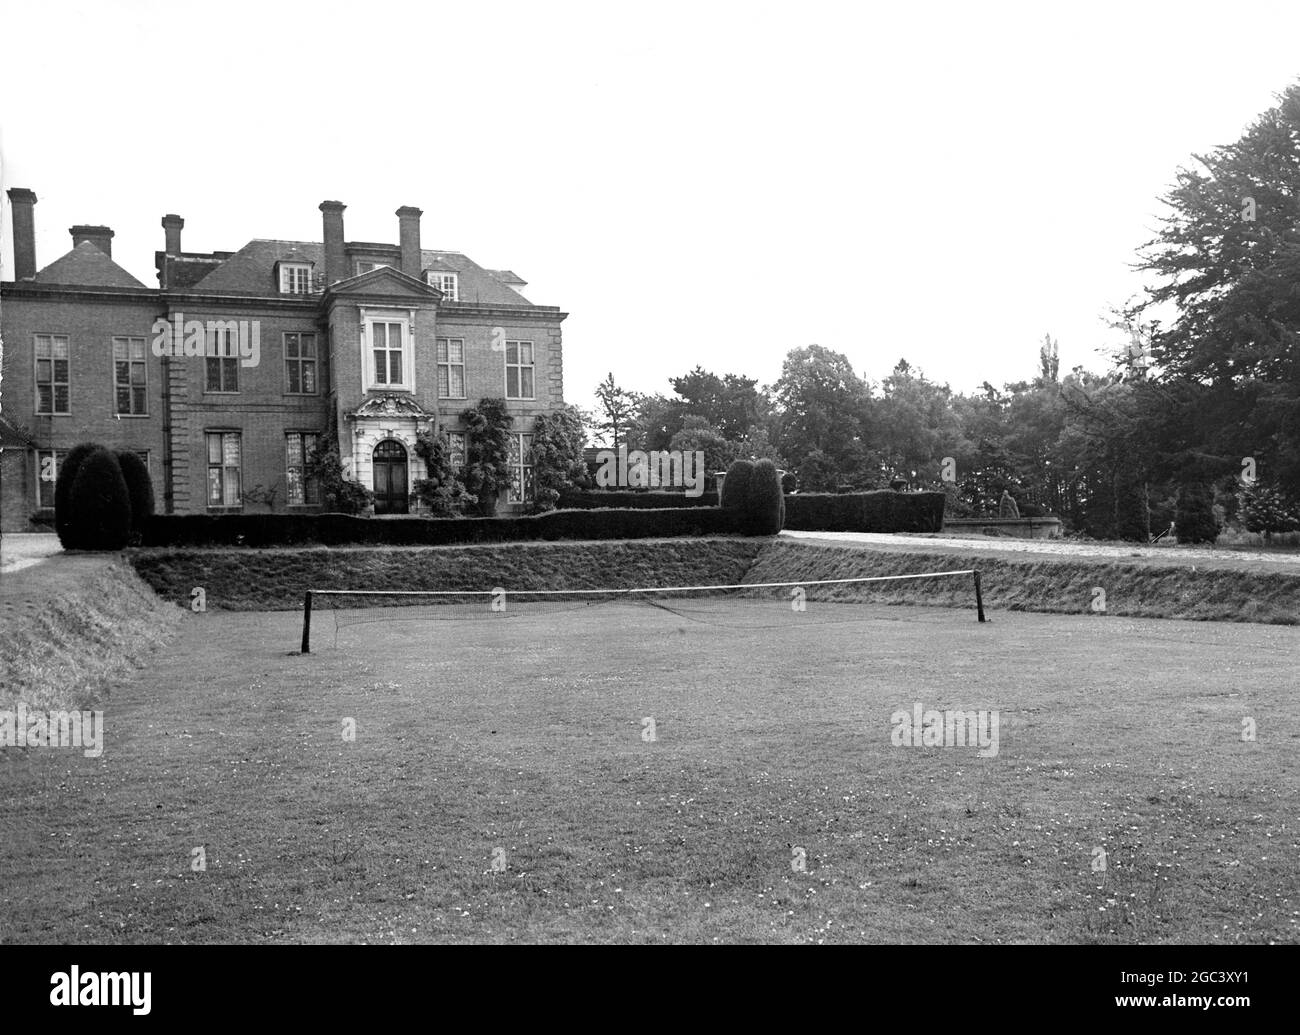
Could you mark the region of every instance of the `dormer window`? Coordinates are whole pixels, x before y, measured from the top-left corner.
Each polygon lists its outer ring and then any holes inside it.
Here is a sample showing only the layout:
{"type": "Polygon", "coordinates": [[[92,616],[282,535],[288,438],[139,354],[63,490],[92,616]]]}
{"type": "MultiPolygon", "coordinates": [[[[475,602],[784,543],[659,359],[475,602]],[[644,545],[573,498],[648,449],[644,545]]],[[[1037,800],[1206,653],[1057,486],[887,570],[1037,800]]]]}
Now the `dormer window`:
{"type": "Polygon", "coordinates": [[[359,275],[367,273],[379,268],[390,267],[394,264],[390,262],[373,259],[357,259],[355,265],[355,274],[359,275]]]}
{"type": "Polygon", "coordinates": [[[310,294],[312,289],[312,265],[307,263],[282,262],[278,264],[280,292],[291,294],[310,294]]]}
{"type": "Polygon", "coordinates": [[[429,285],[435,287],[443,293],[445,301],[458,301],[458,274],[435,271],[426,271],[426,278],[429,285]]]}

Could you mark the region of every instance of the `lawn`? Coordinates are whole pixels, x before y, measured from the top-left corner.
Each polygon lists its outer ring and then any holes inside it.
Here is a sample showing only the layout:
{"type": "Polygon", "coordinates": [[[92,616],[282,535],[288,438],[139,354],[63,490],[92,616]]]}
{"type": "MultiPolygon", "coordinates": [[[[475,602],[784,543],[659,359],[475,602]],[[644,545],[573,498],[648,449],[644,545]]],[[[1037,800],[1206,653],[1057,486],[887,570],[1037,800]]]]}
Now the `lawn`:
{"type": "Polygon", "coordinates": [[[0,940],[11,942],[1295,942],[1300,940],[1300,718],[1293,704],[1300,631],[1293,627],[997,612],[982,626],[968,609],[815,603],[800,615],[778,601],[699,601],[673,610],[623,603],[582,610],[416,621],[399,609],[342,615],[373,620],[337,628],[327,610],[316,614],[312,655],[297,655],[298,612],[186,614],[170,647],[110,693],[102,758],[46,749],[0,751],[0,940]],[[997,709],[1001,729],[995,758],[965,747],[893,747],[891,715],[919,703],[928,708],[997,709]],[[1256,740],[1242,740],[1243,717],[1255,720],[1256,740]]]}

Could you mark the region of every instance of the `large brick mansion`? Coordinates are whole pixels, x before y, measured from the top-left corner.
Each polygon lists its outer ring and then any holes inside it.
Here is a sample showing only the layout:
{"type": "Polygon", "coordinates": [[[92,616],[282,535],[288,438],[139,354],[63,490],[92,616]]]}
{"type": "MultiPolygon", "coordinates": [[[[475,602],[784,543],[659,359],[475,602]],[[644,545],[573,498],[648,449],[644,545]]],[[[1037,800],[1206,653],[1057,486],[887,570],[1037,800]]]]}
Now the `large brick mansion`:
{"type": "Polygon", "coordinates": [[[506,507],[523,505],[531,489],[529,458],[533,420],[563,403],[561,325],[566,315],[555,307],[534,305],[520,293],[526,283],[511,271],[485,269],[463,254],[422,248],[419,208],[398,208],[398,244],[347,241],[342,202],[321,202],[322,242],[253,239],[235,252],[192,253],[182,250],[182,217],[164,215],[165,248],[156,253],[158,287],[149,288],[112,260],[112,229],[86,225],[71,227],[72,249],[40,270],[36,264],[33,191],[11,188],[14,279],[0,283],[0,449],[0,529],[29,530],[51,520],[57,464],[68,449],[86,439],[142,454],[153,476],[159,512],[179,514],[319,510],[319,489],[304,473],[305,457],[323,434],[335,428],[345,472],[375,493],[375,513],[407,513],[412,483],[426,473],[414,449],[419,432],[438,426],[449,433],[454,453],[466,447],[459,413],[482,397],[504,398],[515,419],[511,485],[501,500],[506,507]]]}

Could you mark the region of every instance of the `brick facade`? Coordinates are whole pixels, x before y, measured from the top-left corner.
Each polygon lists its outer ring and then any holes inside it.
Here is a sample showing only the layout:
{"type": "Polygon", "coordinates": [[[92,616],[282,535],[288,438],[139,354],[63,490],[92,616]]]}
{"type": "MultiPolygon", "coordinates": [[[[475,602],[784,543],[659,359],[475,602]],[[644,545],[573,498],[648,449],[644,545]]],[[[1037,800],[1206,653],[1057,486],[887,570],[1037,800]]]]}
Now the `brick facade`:
{"type": "MultiPolygon", "coordinates": [[[[289,432],[323,434],[334,423],[346,473],[371,489],[374,450],[381,442],[396,441],[407,451],[406,489],[426,473],[414,450],[417,434],[431,427],[460,428],[460,412],[480,399],[506,397],[505,353],[492,345],[499,340],[533,342],[534,398],[507,401],[519,432],[531,432],[534,417],[563,406],[562,311],[532,304],[517,292],[523,283],[513,272],[485,270],[461,254],[420,249],[418,210],[403,208],[402,246],[344,242],[341,269],[327,272],[325,248],[316,242],[253,241],[237,252],[182,253],[180,216],[164,216],[167,250],[158,254],[159,288],[147,288],[110,260],[108,237],[83,235],[74,250],[27,279],[0,283],[0,331],[4,344],[1,413],[14,429],[0,458],[0,529],[29,530],[53,519],[40,505],[39,460],[42,450],[65,450],[85,440],[147,453],[160,513],[283,512],[290,509],[286,446],[289,432]],[[172,355],[166,329],[190,321],[227,321],[246,327],[246,353],[257,330],[257,357],[233,357],[209,384],[207,355],[172,355]],[[37,414],[35,355],[37,335],[56,335],[69,341],[69,414],[37,414]],[[240,435],[239,500],[233,507],[209,503],[208,434],[231,432],[240,435]],[[118,413],[113,338],[145,338],[145,413],[118,413]],[[403,385],[377,384],[366,318],[397,321],[404,328],[403,385]],[[439,398],[437,344],[440,337],[464,341],[464,397],[439,398]],[[315,391],[293,393],[287,351],[310,335],[315,335],[315,391]],[[307,268],[307,293],[280,293],[282,263],[307,268]],[[383,267],[356,275],[357,263],[378,259],[419,272],[383,267]],[[432,286],[451,272],[461,301],[432,286]],[[234,366],[235,390],[223,380],[234,366]]],[[[12,191],[16,232],[31,224],[32,192],[12,191]]],[[[325,238],[341,233],[342,205],[325,203],[325,238]]]]}

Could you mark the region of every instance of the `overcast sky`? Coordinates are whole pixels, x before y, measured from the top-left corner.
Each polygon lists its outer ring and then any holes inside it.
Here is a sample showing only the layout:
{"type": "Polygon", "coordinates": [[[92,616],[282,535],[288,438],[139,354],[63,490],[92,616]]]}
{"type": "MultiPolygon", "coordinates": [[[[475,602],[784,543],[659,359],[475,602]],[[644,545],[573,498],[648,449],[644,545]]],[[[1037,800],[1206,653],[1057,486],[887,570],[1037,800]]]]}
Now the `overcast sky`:
{"type": "MultiPolygon", "coordinates": [[[[151,286],[164,212],[182,214],[186,251],[235,250],[254,237],[320,240],[320,200],[345,201],[347,238],[397,242],[396,207],[421,206],[424,247],[461,250],[486,267],[513,269],[529,282],[528,298],[565,309],[566,398],[587,407],[607,371],[630,390],[657,392],[694,365],[774,381],[789,348],[815,343],[842,351],[872,381],[884,377],[901,356],[958,391],[1032,376],[1044,332],[1060,339],[1062,367],[1105,368],[1096,350],[1115,341],[1100,317],[1142,287],[1129,264],[1156,224],[1157,199],[1191,155],[1231,141],[1300,74],[1300,6],[1293,3],[879,4],[851,3],[442,3],[1,3],[0,152],[4,185],[35,189],[38,267],[67,251],[73,223],[110,224],[115,259],[151,286]]],[[[12,279],[12,246],[6,197],[0,263],[12,279]]]]}

